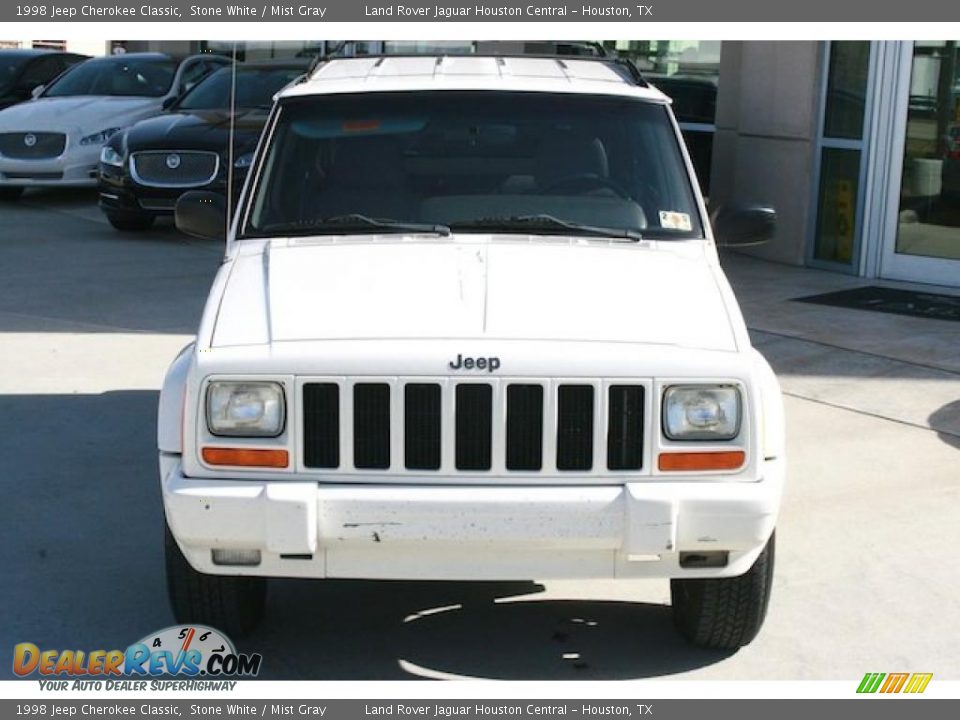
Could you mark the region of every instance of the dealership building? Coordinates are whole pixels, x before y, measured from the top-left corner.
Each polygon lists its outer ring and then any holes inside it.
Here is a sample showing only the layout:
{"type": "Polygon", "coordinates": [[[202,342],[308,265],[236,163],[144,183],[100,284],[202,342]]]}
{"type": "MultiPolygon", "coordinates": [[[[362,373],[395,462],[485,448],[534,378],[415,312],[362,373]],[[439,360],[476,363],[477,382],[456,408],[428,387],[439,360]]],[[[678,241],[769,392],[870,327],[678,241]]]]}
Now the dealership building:
{"type": "MultiPolygon", "coordinates": [[[[811,266],[863,277],[960,286],[960,43],[953,41],[770,41],[606,41],[603,45],[634,58],[647,77],[674,98],[674,106],[711,207],[730,200],[772,204],[780,214],[780,230],[774,242],[744,251],[780,263],[811,266]]],[[[181,54],[199,52],[235,53],[245,60],[344,51],[344,43],[323,42],[106,41],[107,51],[161,50],[181,54]]],[[[403,42],[351,42],[348,52],[484,52],[489,43],[403,42]]],[[[498,43],[498,51],[539,52],[546,43],[498,43]]]]}

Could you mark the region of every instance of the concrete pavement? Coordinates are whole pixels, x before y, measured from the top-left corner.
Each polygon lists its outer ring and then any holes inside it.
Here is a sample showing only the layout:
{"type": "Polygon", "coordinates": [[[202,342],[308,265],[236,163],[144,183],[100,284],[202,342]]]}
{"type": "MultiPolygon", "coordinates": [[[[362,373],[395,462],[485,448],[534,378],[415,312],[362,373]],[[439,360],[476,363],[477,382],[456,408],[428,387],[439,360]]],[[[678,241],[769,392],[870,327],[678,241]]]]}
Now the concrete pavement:
{"type": "MultiPolygon", "coordinates": [[[[710,653],[688,647],[671,630],[666,582],[431,583],[273,581],[266,623],[240,647],[264,654],[264,676],[276,679],[399,679],[466,676],[511,679],[824,679],[857,682],[867,670],[927,671],[942,679],[960,679],[955,640],[960,634],[956,549],[960,547],[959,356],[955,324],[793,303],[790,298],[864,282],[828,273],[794,269],[733,256],[724,260],[758,345],[776,367],[787,394],[789,483],[778,533],[777,568],[770,614],[758,640],[737,654],[710,653]]],[[[0,562],[5,579],[0,651],[24,640],[46,647],[117,648],[171,623],[163,586],[160,508],[154,446],[156,396],[166,364],[190,337],[221,254],[218,244],[186,241],[168,226],[141,235],[118,233],[105,223],[89,194],[29,193],[21,203],[0,205],[0,441],[6,502],[0,505],[0,562]]],[[[0,677],[10,677],[9,663],[0,663],[0,677]]]]}

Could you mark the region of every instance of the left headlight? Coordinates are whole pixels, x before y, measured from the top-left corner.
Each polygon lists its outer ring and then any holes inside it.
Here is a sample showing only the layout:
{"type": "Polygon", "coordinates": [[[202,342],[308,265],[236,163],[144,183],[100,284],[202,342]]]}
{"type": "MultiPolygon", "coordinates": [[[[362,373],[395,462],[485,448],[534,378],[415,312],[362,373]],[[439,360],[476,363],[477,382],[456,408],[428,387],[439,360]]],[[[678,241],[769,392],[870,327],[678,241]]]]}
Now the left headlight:
{"type": "Polygon", "coordinates": [[[100,162],[107,165],[118,167],[122,167],[124,162],[124,156],[111,146],[106,145],[101,149],[100,162]]]}
{"type": "Polygon", "coordinates": [[[248,437],[276,437],[284,430],[285,408],[283,388],[278,382],[246,382],[216,381],[209,384],[206,399],[207,422],[209,431],[214,435],[248,437]]]}
{"type": "Polygon", "coordinates": [[[93,145],[101,145],[107,141],[111,137],[123,128],[118,127],[112,127],[93,134],[82,137],[79,142],[80,146],[93,145]]]}
{"type": "Polygon", "coordinates": [[[730,440],[738,435],[741,416],[741,399],[739,389],[733,386],[715,385],[692,385],[690,386],[673,386],[666,389],[663,401],[663,431],[667,438],[674,440],[730,440]]]}

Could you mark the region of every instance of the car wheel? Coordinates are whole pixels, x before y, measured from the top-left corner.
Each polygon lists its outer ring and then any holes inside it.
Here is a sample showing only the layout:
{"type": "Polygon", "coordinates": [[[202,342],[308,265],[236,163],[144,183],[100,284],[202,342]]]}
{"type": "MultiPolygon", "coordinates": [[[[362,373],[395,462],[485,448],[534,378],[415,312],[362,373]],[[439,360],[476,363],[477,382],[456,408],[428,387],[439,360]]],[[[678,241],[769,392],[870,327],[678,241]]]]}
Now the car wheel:
{"type": "Polygon", "coordinates": [[[750,569],[743,575],[731,578],[679,579],[670,580],[674,623],[681,634],[691,643],[704,648],[733,650],[748,644],[755,638],[763,623],[768,607],[774,567],[775,535],[771,535],[766,546],[750,569]]]}
{"type": "Polygon", "coordinates": [[[155,218],[151,215],[133,215],[127,214],[121,215],[110,213],[105,213],[109,222],[115,229],[123,231],[143,231],[149,229],[154,223],[155,218]]]}
{"type": "Polygon", "coordinates": [[[24,187],[10,187],[0,187],[0,200],[5,201],[16,201],[24,192],[24,187]]]}
{"type": "Polygon", "coordinates": [[[165,554],[166,578],[169,600],[177,624],[200,624],[212,626],[234,637],[241,637],[249,633],[258,626],[264,615],[267,585],[266,578],[210,575],[198,572],[187,561],[165,523],[165,554]]]}

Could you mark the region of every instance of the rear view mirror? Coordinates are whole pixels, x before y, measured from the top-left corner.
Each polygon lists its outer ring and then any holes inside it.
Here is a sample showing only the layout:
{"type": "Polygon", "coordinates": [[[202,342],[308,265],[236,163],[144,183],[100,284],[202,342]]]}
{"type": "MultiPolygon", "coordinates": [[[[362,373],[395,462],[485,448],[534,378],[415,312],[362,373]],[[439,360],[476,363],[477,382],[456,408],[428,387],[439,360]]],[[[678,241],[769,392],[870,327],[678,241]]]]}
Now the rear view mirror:
{"type": "Polygon", "coordinates": [[[168,110],[177,100],[179,96],[171,96],[164,99],[161,106],[162,110],[168,110]]]}
{"type": "Polygon", "coordinates": [[[35,87],[30,91],[30,97],[36,99],[42,93],[45,88],[45,85],[39,85],[35,87]]]}
{"type": "Polygon", "coordinates": [[[724,246],[745,246],[762,244],[772,239],[776,235],[777,219],[776,210],[769,206],[746,204],[729,204],[720,206],[710,215],[715,237],[718,244],[724,246]]]}
{"type": "Polygon", "coordinates": [[[175,224],[180,231],[188,235],[204,239],[225,240],[226,236],[227,206],[226,198],[222,194],[206,191],[191,191],[182,195],[178,200],[175,207],[175,224]]]}

